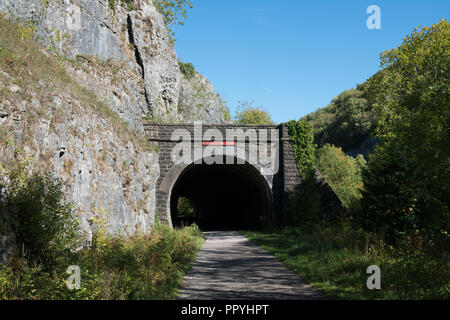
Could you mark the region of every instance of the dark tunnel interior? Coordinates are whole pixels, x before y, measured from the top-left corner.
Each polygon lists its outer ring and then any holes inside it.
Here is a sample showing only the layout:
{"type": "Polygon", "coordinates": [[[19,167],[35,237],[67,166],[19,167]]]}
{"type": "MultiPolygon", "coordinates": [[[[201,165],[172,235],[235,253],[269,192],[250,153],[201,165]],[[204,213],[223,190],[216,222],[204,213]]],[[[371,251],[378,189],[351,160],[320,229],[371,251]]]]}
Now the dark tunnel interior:
{"type": "Polygon", "coordinates": [[[181,173],[173,187],[170,201],[172,222],[174,227],[182,225],[189,225],[195,222],[203,230],[226,230],[257,229],[261,227],[263,217],[269,216],[271,211],[271,199],[269,187],[264,178],[254,166],[247,164],[191,164],[181,173]],[[193,207],[192,214],[184,215],[178,211],[178,202],[181,197],[188,199],[193,207]]]}

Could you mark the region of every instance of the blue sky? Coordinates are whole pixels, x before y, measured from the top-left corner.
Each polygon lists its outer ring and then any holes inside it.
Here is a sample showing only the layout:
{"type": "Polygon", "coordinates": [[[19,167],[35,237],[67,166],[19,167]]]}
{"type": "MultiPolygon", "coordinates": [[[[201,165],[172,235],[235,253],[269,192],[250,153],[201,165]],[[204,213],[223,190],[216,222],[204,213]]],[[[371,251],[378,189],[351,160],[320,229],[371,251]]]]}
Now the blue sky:
{"type": "Polygon", "coordinates": [[[192,62],[196,69],[211,81],[218,93],[227,101],[227,105],[234,111],[239,101],[254,101],[255,105],[263,105],[277,123],[299,118],[326,105],[341,92],[363,82],[379,69],[379,53],[398,46],[404,37],[418,25],[429,26],[442,18],[449,19],[450,1],[438,0],[419,1],[413,0],[366,1],[360,0],[319,0],[315,1],[281,0],[192,0],[194,8],[189,10],[185,25],[176,28],[176,49],[179,59],[184,62],[192,62]],[[381,30],[369,30],[366,26],[367,15],[366,10],[369,5],[378,5],[381,10],[381,30]]]}

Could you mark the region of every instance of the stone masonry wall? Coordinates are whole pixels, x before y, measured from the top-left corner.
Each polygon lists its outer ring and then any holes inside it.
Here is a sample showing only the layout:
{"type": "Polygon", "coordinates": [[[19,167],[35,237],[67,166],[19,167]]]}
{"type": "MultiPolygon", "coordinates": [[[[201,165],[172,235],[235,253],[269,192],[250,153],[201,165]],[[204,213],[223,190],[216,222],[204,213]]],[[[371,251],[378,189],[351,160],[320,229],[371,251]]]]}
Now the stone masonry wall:
{"type": "MultiPolygon", "coordinates": [[[[278,222],[282,222],[283,211],[287,208],[287,194],[296,190],[301,184],[301,180],[290,141],[285,125],[268,125],[264,126],[258,125],[204,125],[202,127],[202,133],[211,128],[218,129],[222,133],[224,141],[226,140],[226,129],[241,129],[245,131],[249,129],[261,130],[262,129],[274,129],[278,131],[278,156],[279,168],[275,175],[263,175],[270,186],[272,194],[272,202],[273,218],[278,222]]],[[[183,125],[181,124],[165,125],[153,123],[147,123],[143,126],[150,141],[158,145],[159,153],[159,158],[160,176],[156,184],[157,212],[157,216],[160,220],[170,224],[170,218],[168,203],[170,194],[168,193],[167,186],[161,184],[167,179],[174,183],[184,168],[182,167],[173,169],[174,165],[171,160],[171,153],[173,148],[178,141],[171,141],[172,133],[178,129],[185,129],[191,133],[191,138],[194,139],[194,129],[193,125],[183,125]]],[[[263,165],[258,164],[257,167],[261,171],[263,165]]],[[[249,144],[246,143],[247,152],[249,144]]],[[[271,142],[269,138],[268,144],[271,142]]],[[[259,140],[258,147],[260,147],[259,140]]]]}

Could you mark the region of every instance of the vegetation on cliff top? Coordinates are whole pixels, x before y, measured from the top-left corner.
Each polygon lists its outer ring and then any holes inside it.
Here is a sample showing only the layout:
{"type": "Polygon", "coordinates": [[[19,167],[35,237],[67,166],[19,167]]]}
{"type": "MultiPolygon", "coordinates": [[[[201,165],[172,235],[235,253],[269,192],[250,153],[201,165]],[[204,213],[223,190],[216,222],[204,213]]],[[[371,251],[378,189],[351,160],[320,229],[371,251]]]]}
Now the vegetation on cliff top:
{"type": "Polygon", "coordinates": [[[236,112],[234,118],[234,122],[238,124],[250,124],[269,125],[274,124],[269,113],[263,106],[255,106],[253,102],[244,101],[240,102],[236,109],[236,112]]]}
{"type": "Polygon", "coordinates": [[[372,105],[366,99],[363,91],[359,89],[351,89],[343,92],[333,99],[329,105],[314,112],[309,114],[303,118],[312,125],[314,132],[314,139],[316,144],[321,147],[327,143],[341,147],[346,152],[358,149],[364,141],[372,136],[379,118],[373,109],[372,105]]]}

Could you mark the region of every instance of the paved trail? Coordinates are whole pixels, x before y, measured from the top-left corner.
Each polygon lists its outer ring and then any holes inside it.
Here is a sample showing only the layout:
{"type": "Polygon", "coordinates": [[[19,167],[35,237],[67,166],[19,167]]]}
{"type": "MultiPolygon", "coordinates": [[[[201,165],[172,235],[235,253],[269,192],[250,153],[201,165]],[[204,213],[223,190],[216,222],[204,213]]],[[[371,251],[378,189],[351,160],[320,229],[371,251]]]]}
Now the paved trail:
{"type": "Polygon", "coordinates": [[[207,239],[198,254],[198,258],[192,269],[184,278],[184,284],[180,291],[179,299],[191,299],[195,300],[202,299],[241,299],[245,300],[258,299],[321,299],[320,295],[269,253],[260,247],[252,243],[246,238],[237,232],[229,231],[212,231],[204,233],[207,239]]]}

